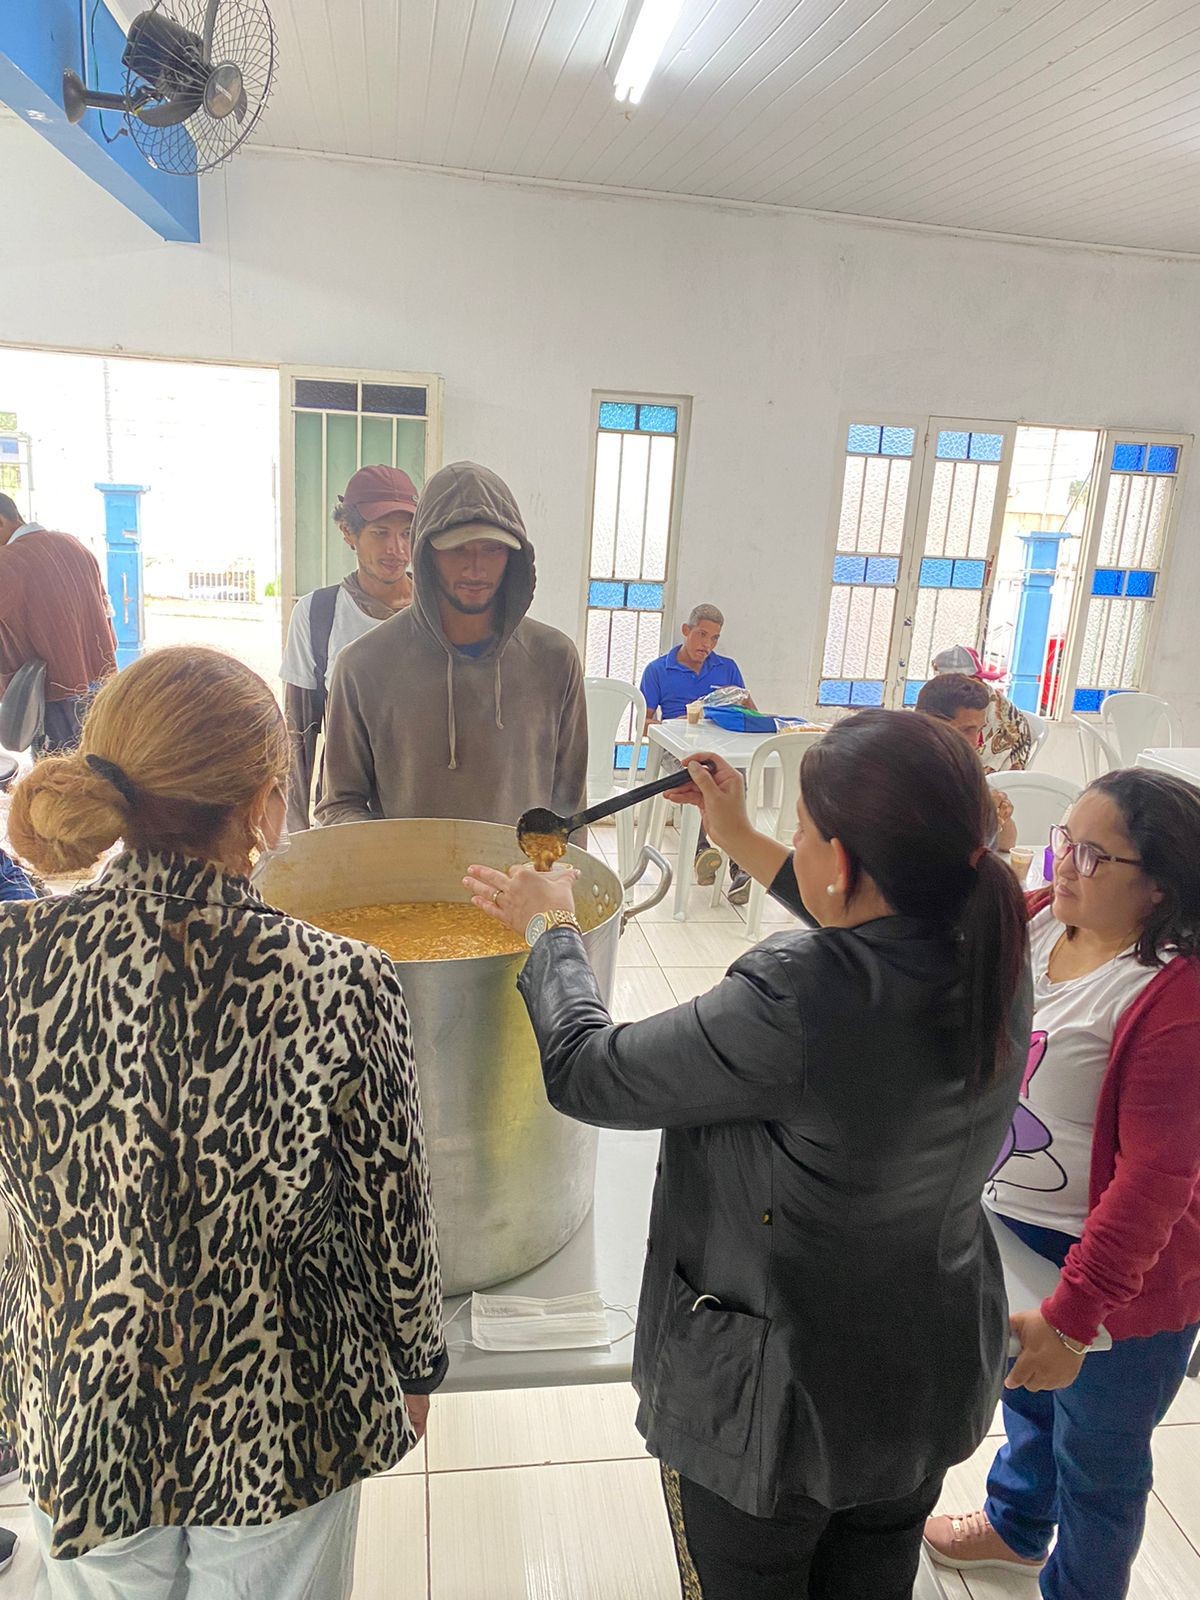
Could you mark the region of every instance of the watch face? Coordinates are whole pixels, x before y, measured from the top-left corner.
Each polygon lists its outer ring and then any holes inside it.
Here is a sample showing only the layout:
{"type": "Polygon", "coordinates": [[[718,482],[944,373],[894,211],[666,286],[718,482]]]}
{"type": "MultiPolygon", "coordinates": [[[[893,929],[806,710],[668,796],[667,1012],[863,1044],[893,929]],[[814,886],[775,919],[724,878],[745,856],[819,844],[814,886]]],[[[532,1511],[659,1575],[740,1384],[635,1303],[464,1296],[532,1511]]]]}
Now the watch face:
{"type": "Polygon", "coordinates": [[[531,945],[547,930],[548,922],[545,913],[537,913],[530,919],[526,931],[526,942],[531,945]]]}

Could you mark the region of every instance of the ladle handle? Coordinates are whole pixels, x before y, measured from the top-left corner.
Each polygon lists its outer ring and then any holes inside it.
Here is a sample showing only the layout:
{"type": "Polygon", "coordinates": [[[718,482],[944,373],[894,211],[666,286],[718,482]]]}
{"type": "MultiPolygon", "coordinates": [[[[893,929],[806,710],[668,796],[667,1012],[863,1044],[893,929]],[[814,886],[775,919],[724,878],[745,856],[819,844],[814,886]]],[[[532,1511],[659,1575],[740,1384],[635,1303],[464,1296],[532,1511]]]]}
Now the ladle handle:
{"type": "MultiPolygon", "coordinates": [[[[691,781],[690,772],[684,767],[679,771],[632,790],[625,791],[578,814],[571,819],[570,832],[575,831],[669,790],[682,786],[691,781]]],[[[708,763],[700,763],[707,766],[712,770],[708,763]]]]}

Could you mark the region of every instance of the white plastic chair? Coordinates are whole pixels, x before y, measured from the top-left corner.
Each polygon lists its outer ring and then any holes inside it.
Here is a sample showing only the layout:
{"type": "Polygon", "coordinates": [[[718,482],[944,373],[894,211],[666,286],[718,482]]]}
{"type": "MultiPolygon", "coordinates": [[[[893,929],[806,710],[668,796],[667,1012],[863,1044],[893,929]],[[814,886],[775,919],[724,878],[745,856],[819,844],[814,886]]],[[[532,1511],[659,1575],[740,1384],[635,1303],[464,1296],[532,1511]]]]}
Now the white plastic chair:
{"type": "Polygon", "coordinates": [[[1026,770],[1033,766],[1036,756],[1045,743],[1049,732],[1049,725],[1046,719],[1038,714],[1028,711],[1022,711],[1021,714],[1025,719],[1031,731],[1031,748],[1026,764],[1026,770]]]}
{"type": "Polygon", "coordinates": [[[1083,769],[1086,784],[1091,784],[1098,778],[1122,766],[1120,755],[1096,723],[1081,715],[1075,715],[1073,719],[1080,737],[1083,769]]]}
{"type": "MultiPolygon", "coordinates": [[[[778,799],[779,806],[771,836],[782,842],[790,840],[795,830],[797,798],[800,790],[800,767],[816,733],[793,732],[780,734],[759,746],[751,760],[747,773],[746,791],[753,821],[761,804],[765,772],[772,762],[777,763],[782,773],[778,799]]],[[[764,903],[767,890],[755,880],[752,885],[747,906],[746,934],[753,943],[760,937],[764,903]]],[[[714,884],[712,906],[719,905],[728,869],[728,855],[722,850],[721,861],[714,884]]]]}
{"type": "MultiPolygon", "coordinates": [[[[636,787],[646,716],[646,702],[639,688],[620,680],[588,677],[584,679],[589,747],[587,802],[589,806],[612,797],[623,789],[636,787]],[[623,719],[632,708],[632,749],[628,780],[622,785],[614,775],[614,750],[623,719]]],[[[633,871],[634,848],[634,814],[636,806],[617,813],[615,818],[618,850],[618,873],[624,883],[633,871]]]]}
{"type": "Polygon", "coordinates": [[[991,774],[986,779],[989,787],[1004,792],[1012,803],[1017,829],[1017,844],[1027,848],[1043,848],[1048,844],[1050,829],[1061,822],[1082,791],[1080,786],[1070,780],[1047,773],[1033,773],[1026,771],[991,774]]]}
{"type": "Polygon", "coordinates": [[[1119,753],[1121,767],[1132,767],[1144,749],[1182,746],[1183,736],[1180,719],[1170,703],[1158,696],[1130,691],[1109,695],[1103,702],[1100,714],[1101,730],[1119,753]]]}

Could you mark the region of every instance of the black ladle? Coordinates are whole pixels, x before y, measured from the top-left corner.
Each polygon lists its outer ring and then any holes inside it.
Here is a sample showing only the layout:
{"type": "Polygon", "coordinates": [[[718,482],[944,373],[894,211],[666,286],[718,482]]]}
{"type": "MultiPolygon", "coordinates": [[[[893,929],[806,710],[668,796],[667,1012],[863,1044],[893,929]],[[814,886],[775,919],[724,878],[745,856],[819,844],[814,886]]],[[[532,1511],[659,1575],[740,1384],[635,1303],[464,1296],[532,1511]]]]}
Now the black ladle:
{"type": "MultiPolygon", "coordinates": [[[[692,780],[685,766],[680,770],[654,782],[626,791],[571,816],[564,817],[545,807],[530,808],[519,818],[516,830],[518,842],[523,852],[534,860],[533,848],[526,841],[547,836],[561,838],[563,854],[570,834],[582,828],[667,791],[684,785],[692,780]]],[[[711,772],[715,770],[710,762],[700,762],[711,772]]]]}

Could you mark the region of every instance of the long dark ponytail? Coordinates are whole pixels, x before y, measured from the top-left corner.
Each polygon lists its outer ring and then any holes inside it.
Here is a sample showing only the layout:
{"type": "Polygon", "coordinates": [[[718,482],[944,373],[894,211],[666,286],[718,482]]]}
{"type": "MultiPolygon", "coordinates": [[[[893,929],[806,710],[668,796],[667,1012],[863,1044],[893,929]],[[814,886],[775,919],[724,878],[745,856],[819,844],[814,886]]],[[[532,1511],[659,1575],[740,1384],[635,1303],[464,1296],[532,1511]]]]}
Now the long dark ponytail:
{"type": "Polygon", "coordinates": [[[851,894],[865,872],[896,911],[953,930],[959,937],[964,1002],[974,1085],[982,1084],[1004,1060],[1008,1049],[1007,1021],[1028,953],[1024,900],[1012,871],[987,847],[995,831],[995,810],[979,762],[958,733],[937,720],[915,713],[871,710],[844,719],[808,751],[803,762],[801,781],[805,807],[824,838],[838,838],[851,860],[851,894]]]}

